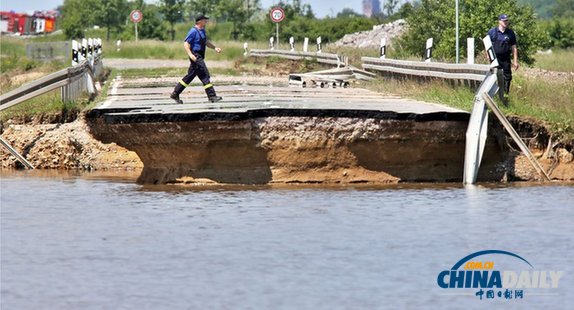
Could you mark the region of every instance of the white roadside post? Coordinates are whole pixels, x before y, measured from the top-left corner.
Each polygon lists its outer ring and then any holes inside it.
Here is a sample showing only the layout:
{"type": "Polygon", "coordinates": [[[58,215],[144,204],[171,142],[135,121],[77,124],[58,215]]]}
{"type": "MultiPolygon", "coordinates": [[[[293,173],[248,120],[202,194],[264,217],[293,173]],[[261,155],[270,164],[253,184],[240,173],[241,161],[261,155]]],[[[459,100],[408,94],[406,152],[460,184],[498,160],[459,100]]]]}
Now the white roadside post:
{"type": "Polygon", "coordinates": [[[321,37],[318,37],[316,41],[317,43],[317,53],[321,53],[322,52],[321,43],[322,42],[321,37]]]}
{"type": "Polygon", "coordinates": [[[72,40],[72,66],[75,66],[79,64],[79,45],[77,41],[76,40],[72,40]]]}
{"type": "Polygon", "coordinates": [[[117,40],[116,43],[116,51],[118,51],[118,53],[121,49],[121,45],[122,41],[121,40],[117,40]]]}
{"type": "Polygon", "coordinates": [[[386,37],[385,37],[381,39],[380,48],[380,59],[385,59],[386,55],[386,37]]]}
{"type": "Polygon", "coordinates": [[[426,45],[425,58],[425,62],[431,62],[432,56],[433,38],[429,38],[428,40],[427,38],[426,45]]]}
{"type": "Polygon", "coordinates": [[[80,63],[87,59],[87,41],[84,37],[84,39],[82,39],[80,50],[81,58],[79,59],[80,63]]]}
{"type": "Polygon", "coordinates": [[[244,57],[247,57],[248,55],[248,44],[246,41],[243,46],[244,50],[244,57]]]}
{"type": "Polygon", "coordinates": [[[291,49],[290,51],[293,52],[295,51],[294,42],[294,37],[290,37],[289,41],[291,49]]]}
{"type": "Polygon", "coordinates": [[[310,38],[306,37],[304,38],[303,51],[304,52],[306,52],[304,53],[308,52],[309,39],[310,38]]]}
{"type": "Polygon", "coordinates": [[[269,42],[269,46],[270,50],[274,50],[274,37],[270,37],[269,42]]]}
{"type": "Polygon", "coordinates": [[[474,38],[467,38],[467,63],[470,64],[474,64],[475,62],[474,56],[475,50],[475,42],[474,38]]]}

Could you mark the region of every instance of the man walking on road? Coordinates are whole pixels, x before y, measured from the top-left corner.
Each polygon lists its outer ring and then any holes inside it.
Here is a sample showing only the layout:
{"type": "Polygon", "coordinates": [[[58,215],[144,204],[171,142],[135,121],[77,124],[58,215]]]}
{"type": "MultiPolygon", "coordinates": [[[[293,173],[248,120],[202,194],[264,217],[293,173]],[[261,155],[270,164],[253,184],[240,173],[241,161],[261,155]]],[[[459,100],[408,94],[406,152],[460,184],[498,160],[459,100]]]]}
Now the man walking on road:
{"type": "Polygon", "coordinates": [[[488,35],[491,39],[496,56],[499,64],[498,68],[503,70],[504,80],[504,86],[502,87],[505,95],[509,93],[511,80],[512,80],[512,75],[511,66],[516,70],[519,68],[517,48],[517,40],[514,31],[508,27],[509,21],[508,15],[504,14],[501,14],[498,19],[498,26],[493,28],[488,31],[488,35]],[[511,55],[513,55],[513,61],[511,65],[511,55]]]}
{"type": "Polygon", "coordinates": [[[195,20],[196,23],[194,27],[190,29],[184,41],[184,48],[190,60],[190,64],[187,75],[183,77],[175,87],[170,96],[176,103],[181,104],[183,103],[179,96],[197,75],[203,84],[205,91],[210,102],[217,102],[222,100],[222,97],[217,96],[213,86],[210,81],[210,75],[204,59],[206,47],[214,49],[219,54],[221,50],[208,40],[205,31],[205,27],[209,19],[209,18],[203,15],[199,15],[195,20]]]}

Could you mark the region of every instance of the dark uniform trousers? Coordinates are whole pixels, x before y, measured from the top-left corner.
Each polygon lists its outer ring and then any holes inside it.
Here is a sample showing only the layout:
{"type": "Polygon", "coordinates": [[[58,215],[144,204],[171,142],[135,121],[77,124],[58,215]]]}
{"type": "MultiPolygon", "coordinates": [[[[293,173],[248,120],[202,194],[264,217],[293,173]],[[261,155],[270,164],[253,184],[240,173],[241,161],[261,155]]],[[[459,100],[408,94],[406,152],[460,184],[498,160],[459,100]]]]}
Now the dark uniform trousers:
{"type": "Polygon", "coordinates": [[[499,63],[498,69],[502,69],[503,73],[504,81],[504,94],[508,94],[510,89],[510,85],[512,80],[511,61],[510,58],[500,57],[501,58],[497,58],[499,63]]]}
{"type": "Polygon", "coordinates": [[[205,63],[204,58],[200,55],[196,55],[197,58],[195,62],[190,59],[190,64],[187,75],[182,78],[176,86],[173,92],[178,95],[182,93],[184,90],[192,81],[197,75],[203,84],[206,93],[209,98],[215,97],[216,93],[210,81],[210,75],[207,67],[205,63]]]}

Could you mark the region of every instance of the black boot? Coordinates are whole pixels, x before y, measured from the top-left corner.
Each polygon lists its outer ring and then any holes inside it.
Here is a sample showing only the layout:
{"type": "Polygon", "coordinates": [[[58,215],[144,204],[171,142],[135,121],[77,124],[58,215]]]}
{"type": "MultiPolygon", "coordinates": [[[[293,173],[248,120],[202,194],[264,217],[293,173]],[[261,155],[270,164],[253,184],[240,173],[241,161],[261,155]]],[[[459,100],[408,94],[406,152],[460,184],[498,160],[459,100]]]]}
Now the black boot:
{"type": "Polygon", "coordinates": [[[208,100],[213,103],[221,101],[223,98],[220,96],[211,96],[207,98],[209,99],[208,100]]]}
{"type": "Polygon", "coordinates": [[[216,93],[212,84],[211,83],[204,85],[205,91],[209,101],[213,103],[216,102],[221,101],[222,99],[222,97],[216,95],[216,93]]]}
{"type": "Polygon", "coordinates": [[[183,104],[183,102],[180,98],[178,93],[172,92],[170,96],[170,98],[174,100],[177,104],[183,104]]]}

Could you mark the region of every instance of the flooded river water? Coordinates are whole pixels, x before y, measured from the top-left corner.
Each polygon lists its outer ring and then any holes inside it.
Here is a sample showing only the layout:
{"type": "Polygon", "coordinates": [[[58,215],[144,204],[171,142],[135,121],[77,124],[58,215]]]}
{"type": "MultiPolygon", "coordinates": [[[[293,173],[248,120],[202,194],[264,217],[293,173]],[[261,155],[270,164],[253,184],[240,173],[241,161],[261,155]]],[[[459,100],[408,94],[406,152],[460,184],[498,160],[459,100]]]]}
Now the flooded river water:
{"type": "Polygon", "coordinates": [[[570,184],[486,184],[468,187],[457,184],[431,184],[329,187],[231,187],[183,188],[171,186],[143,186],[135,184],[136,174],[3,171],[1,180],[1,309],[396,309],[527,308],[570,309],[574,302],[574,239],[574,186],[570,184]],[[474,260],[494,261],[494,270],[538,270],[563,272],[557,288],[524,288],[522,299],[515,293],[512,299],[496,296],[476,295],[479,289],[446,289],[439,287],[437,277],[467,255],[484,250],[507,251],[527,260],[532,267],[509,255],[488,255],[474,260]]]}

